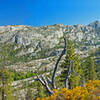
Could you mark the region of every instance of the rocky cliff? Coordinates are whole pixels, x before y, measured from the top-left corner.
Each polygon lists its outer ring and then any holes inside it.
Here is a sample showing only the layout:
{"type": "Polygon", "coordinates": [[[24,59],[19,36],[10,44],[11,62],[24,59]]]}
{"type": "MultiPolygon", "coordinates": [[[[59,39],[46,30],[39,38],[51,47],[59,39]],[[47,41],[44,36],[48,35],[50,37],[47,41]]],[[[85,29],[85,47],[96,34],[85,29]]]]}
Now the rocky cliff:
{"type": "Polygon", "coordinates": [[[1,58],[5,56],[12,59],[8,60],[10,59],[7,59],[8,62],[7,65],[12,65],[16,63],[23,62],[28,62],[32,60],[36,60],[43,59],[50,57],[55,57],[53,56],[59,55],[60,52],[63,47],[63,36],[64,34],[73,41],[74,46],[75,48],[75,52],[79,53],[80,56],[87,56],[87,52],[92,49],[99,48],[100,46],[100,22],[98,21],[94,21],[96,22],[91,23],[88,25],[76,25],[70,26],[61,24],[57,24],[49,26],[35,27],[30,26],[18,25],[10,26],[12,25],[6,26],[0,26],[0,52],[1,58]],[[3,53],[4,50],[7,53],[3,53]]]}

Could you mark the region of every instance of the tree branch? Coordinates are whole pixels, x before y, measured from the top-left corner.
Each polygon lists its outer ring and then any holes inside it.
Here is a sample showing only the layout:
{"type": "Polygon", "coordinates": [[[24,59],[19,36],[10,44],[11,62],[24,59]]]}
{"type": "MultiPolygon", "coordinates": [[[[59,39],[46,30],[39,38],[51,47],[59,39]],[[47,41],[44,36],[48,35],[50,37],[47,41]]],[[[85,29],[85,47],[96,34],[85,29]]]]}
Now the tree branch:
{"type": "Polygon", "coordinates": [[[66,73],[65,84],[65,88],[68,88],[68,80],[71,75],[71,71],[72,73],[71,68],[71,61],[69,61],[68,70],[67,75],[66,73]]]}
{"type": "Polygon", "coordinates": [[[41,84],[45,87],[49,95],[50,95],[54,93],[53,90],[50,88],[46,79],[42,74],[41,78],[39,78],[39,76],[37,76],[37,80],[40,81],[41,84]],[[42,78],[42,79],[41,79],[42,78]]]}
{"type": "Polygon", "coordinates": [[[72,64],[72,71],[73,73],[81,78],[81,76],[76,72],[75,72],[73,64],[73,61],[72,64]]]}
{"type": "Polygon", "coordinates": [[[49,95],[53,94],[53,92],[54,94],[53,89],[56,88],[54,81],[56,73],[56,72],[58,68],[59,63],[62,57],[66,52],[66,44],[67,46],[66,42],[66,38],[64,36],[64,48],[61,53],[56,62],[54,70],[52,77],[52,79],[51,81],[48,77],[47,79],[42,75],[40,79],[38,75],[36,80],[40,81],[41,83],[46,89],[49,95]],[[49,85],[49,84],[52,86],[51,88],[49,85]]]}
{"type": "Polygon", "coordinates": [[[44,87],[45,85],[45,84],[43,80],[38,76],[37,75],[37,79],[35,80],[40,81],[40,82],[44,87]]]}
{"type": "Polygon", "coordinates": [[[53,88],[55,88],[54,83],[54,81],[57,69],[58,69],[58,65],[62,57],[66,52],[66,47],[67,43],[66,42],[66,38],[64,36],[64,44],[65,42],[64,48],[57,60],[55,66],[54,71],[52,77],[52,84],[53,88]]]}

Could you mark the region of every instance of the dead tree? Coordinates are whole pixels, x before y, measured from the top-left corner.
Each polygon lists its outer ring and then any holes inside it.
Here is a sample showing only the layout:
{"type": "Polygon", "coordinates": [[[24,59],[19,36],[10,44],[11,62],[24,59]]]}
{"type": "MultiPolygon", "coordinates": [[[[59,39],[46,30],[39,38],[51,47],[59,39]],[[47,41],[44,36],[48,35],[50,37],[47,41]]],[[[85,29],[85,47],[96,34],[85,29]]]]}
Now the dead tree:
{"type": "MultiPolygon", "coordinates": [[[[55,80],[56,73],[59,66],[58,66],[60,61],[64,54],[65,55],[66,54],[67,56],[67,46],[66,37],[64,37],[64,47],[56,62],[52,76],[52,79],[47,78],[46,79],[43,75],[39,77],[38,75],[36,80],[40,81],[41,83],[46,89],[49,95],[53,94],[54,93],[53,89],[56,88],[55,83],[54,79],[55,80]],[[50,85],[52,86],[49,86],[50,85]]],[[[68,80],[72,73],[72,72],[79,76],[80,78],[81,76],[76,73],[74,69],[73,62],[74,61],[69,61],[68,71],[66,72],[65,83],[64,81],[65,85],[65,88],[68,88],[68,80]]]]}
{"type": "Polygon", "coordinates": [[[49,96],[50,95],[54,93],[53,90],[55,88],[56,88],[54,80],[55,80],[56,73],[59,66],[58,66],[60,61],[63,56],[64,54],[65,56],[66,50],[67,45],[66,47],[67,43],[66,42],[66,37],[64,37],[64,47],[56,62],[53,73],[52,78],[53,79],[45,78],[42,74],[41,79],[38,75],[37,78],[37,80],[41,82],[41,84],[45,87],[48,92],[49,96]],[[49,85],[50,83],[51,87],[49,85]]]}
{"type": "Polygon", "coordinates": [[[77,73],[75,72],[74,67],[73,65],[74,61],[69,61],[68,67],[68,71],[66,75],[65,82],[65,88],[69,88],[68,85],[68,80],[70,77],[72,73],[73,71],[73,73],[81,78],[81,76],[77,73]]]}
{"type": "Polygon", "coordinates": [[[54,81],[57,69],[58,69],[58,65],[61,59],[66,52],[67,43],[66,42],[66,38],[64,36],[64,43],[65,43],[63,51],[62,51],[60,56],[58,57],[54,70],[52,77],[52,81],[51,84],[52,82],[52,87],[55,88],[56,88],[55,85],[54,81]]]}

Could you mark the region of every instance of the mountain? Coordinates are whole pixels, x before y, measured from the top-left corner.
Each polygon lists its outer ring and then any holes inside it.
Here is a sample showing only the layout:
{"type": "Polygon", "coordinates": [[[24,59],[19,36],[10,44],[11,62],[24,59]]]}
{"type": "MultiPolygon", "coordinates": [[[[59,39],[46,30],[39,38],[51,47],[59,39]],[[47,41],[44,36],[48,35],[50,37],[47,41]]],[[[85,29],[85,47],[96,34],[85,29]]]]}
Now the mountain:
{"type": "MultiPolygon", "coordinates": [[[[100,22],[98,21],[94,21],[96,22],[93,22],[88,25],[79,25],[81,24],[75,25],[69,25],[57,24],[49,26],[35,27],[32,26],[16,25],[0,26],[0,67],[5,67],[9,69],[14,72],[14,81],[11,85],[15,88],[14,95],[19,95],[19,98],[23,97],[25,98],[26,90],[27,92],[28,87],[31,87],[32,93],[33,95],[37,95],[38,84],[35,80],[36,76],[36,74],[41,75],[39,74],[44,74],[49,75],[52,73],[53,69],[55,66],[56,61],[64,46],[64,44],[63,35],[64,35],[71,40],[72,40],[74,49],[75,48],[75,53],[79,54],[79,57],[83,59],[83,58],[88,56],[90,55],[94,57],[96,67],[97,75],[100,76],[100,22]]],[[[61,70],[57,70],[57,75],[61,73],[62,69],[60,67],[59,69],[61,70]]],[[[61,63],[64,59],[64,56],[61,61],[61,63]]]]}
{"type": "Polygon", "coordinates": [[[91,23],[87,26],[90,26],[96,29],[96,28],[100,28],[100,22],[99,21],[95,21],[91,23]]]}
{"type": "MultiPolygon", "coordinates": [[[[92,50],[96,49],[100,47],[100,26],[100,22],[98,21],[94,21],[96,22],[91,23],[88,25],[69,25],[57,24],[49,26],[36,27],[20,25],[16,25],[0,26],[0,52],[1,58],[4,57],[1,61],[1,64],[4,63],[4,59],[6,59],[6,66],[12,66],[16,64],[23,63],[21,62],[25,63],[32,62],[30,61],[36,62],[40,59],[42,59],[38,66],[42,66],[42,64],[40,64],[42,61],[42,60],[47,59],[50,57],[55,57],[60,54],[61,51],[64,45],[63,37],[63,33],[64,34],[69,38],[72,40],[75,51],[77,53],[82,57],[88,56],[88,52],[92,50]]],[[[32,71],[31,67],[35,67],[35,62],[30,68],[32,71]]],[[[28,67],[24,70],[29,71],[28,67]]],[[[12,67],[15,69],[18,69],[14,67],[12,67]]],[[[18,67],[19,70],[19,64],[17,67],[18,67]]],[[[47,64],[44,65],[47,66],[47,64]]],[[[23,66],[22,68],[24,68],[23,66]]],[[[26,64],[25,65],[26,67],[26,64]]]]}

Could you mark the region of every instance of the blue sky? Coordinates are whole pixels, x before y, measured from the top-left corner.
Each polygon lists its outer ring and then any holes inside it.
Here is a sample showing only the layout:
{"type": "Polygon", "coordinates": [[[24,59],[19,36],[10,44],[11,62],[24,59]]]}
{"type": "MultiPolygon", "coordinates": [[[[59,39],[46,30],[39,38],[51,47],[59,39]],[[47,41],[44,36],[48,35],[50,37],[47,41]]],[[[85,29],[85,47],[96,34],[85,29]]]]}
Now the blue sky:
{"type": "Polygon", "coordinates": [[[81,24],[87,24],[91,22],[96,20],[100,20],[100,0],[0,0],[0,25],[24,25],[41,26],[45,25],[62,24],[68,25],[81,24]]]}

